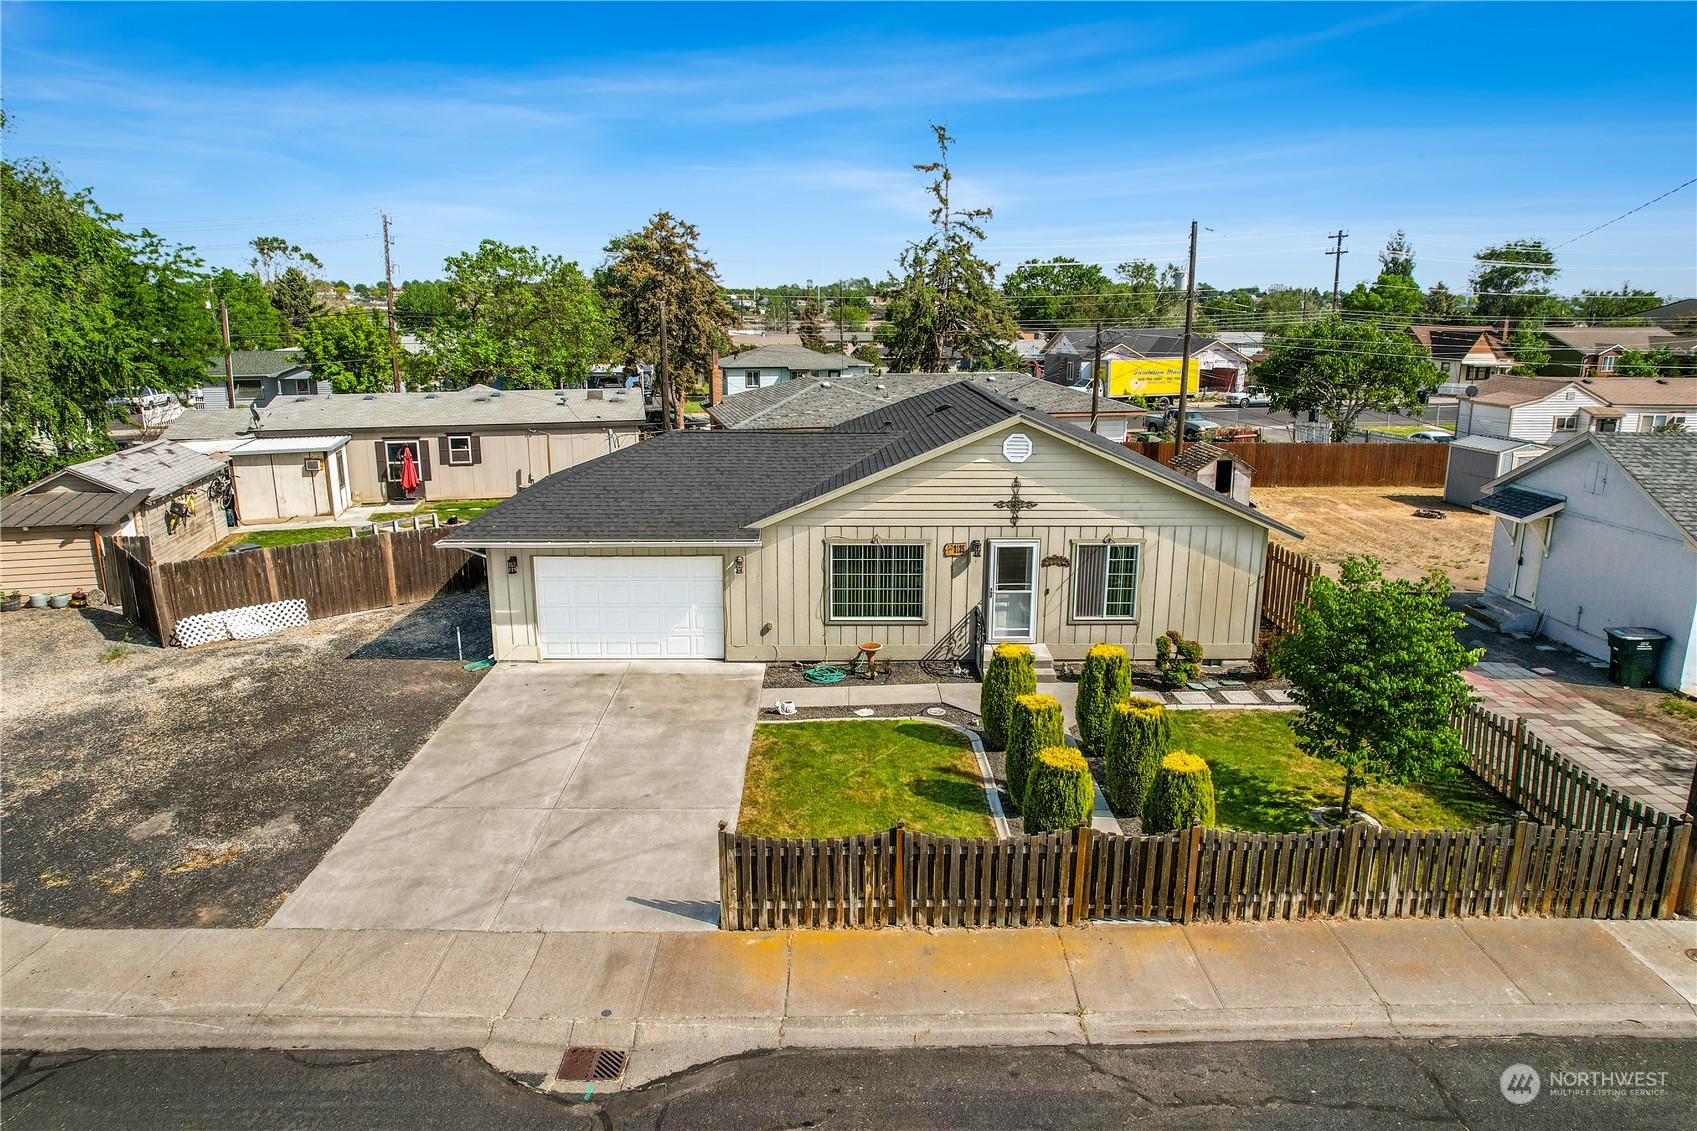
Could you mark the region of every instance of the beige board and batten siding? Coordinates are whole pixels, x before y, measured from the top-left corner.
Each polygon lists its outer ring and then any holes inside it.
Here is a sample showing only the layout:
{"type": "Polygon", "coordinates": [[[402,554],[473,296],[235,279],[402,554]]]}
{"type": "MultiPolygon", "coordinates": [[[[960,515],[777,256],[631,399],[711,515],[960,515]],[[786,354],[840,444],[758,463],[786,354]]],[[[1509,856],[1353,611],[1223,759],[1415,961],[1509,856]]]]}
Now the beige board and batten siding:
{"type": "Polygon", "coordinates": [[[534,555],[557,553],[605,556],[720,555],[725,577],[726,659],[748,661],[851,659],[861,641],[878,640],[888,659],[916,659],[926,654],[984,596],[988,543],[992,540],[1036,540],[1040,558],[1059,554],[1073,560],[1078,542],[1136,542],[1141,546],[1136,621],[1074,621],[1070,566],[1039,566],[1036,637],[1059,659],[1081,658],[1094,642],[1122,643],[1140,660],[1152,659],[1155,638],[1171,628],[1201,642],[1212,660],[1247,660],[1257,640],[1266,529],[1156,478],[1122,470],[1098,454],[1016,423],[765,527],[760,546],[605,546],[551,550],[491,549],[489,567],[492,620],[497,660],[537,660],[534,555]],[[827,623],[827,544],[839,540],[868,541],[875,535],[883,542],[926,542],[926,615],[924,623],[827,623]],[[1013,477],[1021,478],[1022,498],[1039,503],[1015,527],[993,505],[1009,497],[1013,477]],[[1035,442],[1031,459],[1016,465],[1002,458],[1002,440],[1011,431],[1025,431],[1035,442]],[[944,558],[946,542],[983,542],[986,555],[944,558]],[[517,557],[517,573],[507,573],[507,556],[517,557]],[[741,575],[732,568],[736,555],[745,559],[741,575]]]}
{"type": "Polygon", "coordinates": [[[161,562],[185,560],[197,556],[217,543],[229,534],[223,504],[210,499],[207,490],[208,483],[204,481],[177,494],[148,503],[136,514],[136,535],[150,539],[155,560],[161,562]],[[173,526],[168,521],[167,509],[173,499],[185,499],[192,496],[194,512],[173,526]]]}
{"type": "MultiPolygon", "coordinates": [[[[25,594],[67,592],[99,588],[101,583],[97,572],[94,545],[97,532],[91,527],[42,527],[25,530],[7,529],[0,532],[0,590],[18,590],[25,594]]],[[[115,533],[119,527],[107,527],[105,533],[115,533]]]]}
{"type": "Polygon", "coordinates": [[[266,455],[244,456],[238,452],[232,459],[232,472],[241,508],[241,518],[244,523],[269,522],[309,516],[332,516],[338,513],[333,501],[335,453],[278,453],[266,455]],[[317,470],[308,470],[309,458],[321,464],[317,470]]]}
{"type": "Polygon", "coordinates": [[[430,479],[421,484],[416,497],[437,500],[506,498],[553,473],[608,453],[612,443],[622,447],[635,442],[639,430],[633,425],[615,425],[601,428],[563,432],[472,428],[424,433],[402,429],[356,432],[347,448],[351,490],[355,504],[374,504],[389,500],[388,485],[378,477],[378,445],[390,441],[417,441],[429,444],[430,479]],[[444,440],[449,436],[478,436],[480,461],[471,465],[455,465],[441,458],[444,440]]]}

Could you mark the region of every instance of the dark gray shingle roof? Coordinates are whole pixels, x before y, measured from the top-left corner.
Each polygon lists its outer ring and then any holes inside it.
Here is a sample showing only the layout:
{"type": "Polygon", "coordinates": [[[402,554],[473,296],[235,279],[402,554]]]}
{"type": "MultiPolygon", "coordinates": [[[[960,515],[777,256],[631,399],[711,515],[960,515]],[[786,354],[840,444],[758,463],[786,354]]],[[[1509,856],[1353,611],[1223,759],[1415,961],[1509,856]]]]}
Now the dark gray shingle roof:
{"type": "Polygon", "coordinates": [[[1675,432],[1660,434],[1593,434],[1591,441],[1615,460],[1650,498],[1665,511],[1687,536],[1697,539],[1697,432],[1675,432]]]}
{"type": "Polygon", "coordinates": [[[827,353],[812,350],[802,345],[770,344],[722,358],[720,362],[720,369],[785,369],[809,371],[854,369],[863,372],[870,368],[864,361],[837,352],[827,353]]]}
{"type": "Polygon", "coordinates": [[[157,439],[101,457],[68,467],[43,482],[53,482],[64,476],[77,476],[111,490],[124,493],[140,489],[148,490],[151,498],[160,498],[224,471],[228,465],[225,461],[165,439],[157,439]]]}
{"type": "MultiPolygon", "coordinates": [[[[774,429],[827,428],[876,410],[879,404],[893,402],[965,381],[976,384],[1012,402],[1052,414],[1082,414],[1090,412],[1090,394],[1018,372],[998,371],[974,373],[892,373],[834,378],[827,382],[815,380],[789,381],[733,395],[709,409],[709,414],[720,427],[774,429]]],[[[1121,400],[1102,398],[1099,411],[1105,415],[1141,415],[1142,411],[1121,400]]]]}
{"type": "MultiPolygon", "coordinates": [[[[269,376],[302,366],[301,353],[293,350],[260,350],[256,351],[235,351],[232,355],[234,376],[248,378],[269,376]]],[[[225,378],[225,362],[222,354],[208,359],[206,369],[207,379],[215,384],[225,378]]]]}
{"type": "Polygon", "coordinates": [[[1509,519],[1523,520],[1542,515],[1563,505],[1565,499],[1518,487],[1504,486],[1476,501],[1474,507],[1480,510],[1501,515],[1509,519]]]}

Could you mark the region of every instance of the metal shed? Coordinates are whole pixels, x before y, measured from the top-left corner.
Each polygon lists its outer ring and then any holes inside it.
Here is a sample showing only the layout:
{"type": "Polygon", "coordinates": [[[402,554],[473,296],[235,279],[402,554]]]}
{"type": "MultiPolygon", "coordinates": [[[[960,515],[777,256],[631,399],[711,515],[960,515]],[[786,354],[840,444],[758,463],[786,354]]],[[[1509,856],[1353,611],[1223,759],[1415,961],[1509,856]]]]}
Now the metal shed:
{"type": "Polygon", "coordinates": [[[1547,446],[1530,441],[1478,435],[1461,436],[1450,444],[1444,495],[1446,501],[1469,507],[1484,495],[1483,485],[1550,450],[1547,446]]]}

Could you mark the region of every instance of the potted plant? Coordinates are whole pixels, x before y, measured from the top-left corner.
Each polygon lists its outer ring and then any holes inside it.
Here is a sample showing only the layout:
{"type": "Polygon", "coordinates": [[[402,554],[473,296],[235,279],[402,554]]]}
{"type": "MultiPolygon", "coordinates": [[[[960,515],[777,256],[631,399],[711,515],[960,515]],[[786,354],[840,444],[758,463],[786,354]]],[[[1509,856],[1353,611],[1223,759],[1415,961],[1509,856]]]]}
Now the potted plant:
{"type": "Polygon", "coordinates": [[[9,590],[0,595],[0,611],[10,612],[20,610],[22,603],[22,593],[17,590],[9,590]]]}
{"type": "Polygon", "coordinates": [[[36,593],[30,595],[28,599],[28,606],[31,608],[47,608],[49,601],[49,595],[45,593],[36,593]]]}
{"type": "Polygon", "coordinates": [[[70,593],[69,602],[70,607],[75,608],[85,608],[88,604],[88,597],[87,592],[79,588],[70,593]]]}
{"type": "Polygon", "coordinates": [[[56,593],[49,596],[48,606],[55,609],[63,609],[69,606],[70,600],[70,595],[66,593],[56,593]]]}

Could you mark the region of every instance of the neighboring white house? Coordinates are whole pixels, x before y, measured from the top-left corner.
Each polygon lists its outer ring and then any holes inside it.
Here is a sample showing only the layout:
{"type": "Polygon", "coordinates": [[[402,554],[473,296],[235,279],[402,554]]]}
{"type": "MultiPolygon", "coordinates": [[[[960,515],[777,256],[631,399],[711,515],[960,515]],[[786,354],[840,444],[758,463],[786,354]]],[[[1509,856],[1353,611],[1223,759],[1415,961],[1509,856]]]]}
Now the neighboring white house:
{"type": "Polygon", "coordinates": [[[1646,626],[1670,636],[1658,675],[1662,686],[1697,695],[1697,433],[1663,434],[1588,434],[1493,480],[1474,508],[1497,516],[1486,582],[1486,604],[1499,624],[1522,609],[1524,618],[1518,625],[1602,659],[1608,655],[1607,629],[1646,626]]]}
{"type": "Polygon", "coordinates": [[[1443,395],[1461,395],[1468,386],[1477,386],[1497,376],[1506,376],[1516,363],[1498,332],[1490,327],[1481,327],[1413,325],[1407,330],[1430,354],[1434,363],[1446,376],[1436,391],[1443,395]]]}
{"type": "Polygon", "coordinates": [[[868,640],[881,643],[880,657],[917,661],[942,648],[957,659],[985,640],[1042,643],[1056,659],[1079,659],[1097,642],[1120,643],[1139,660],[1153,659],[1156,639],[1170,629],[1202,643],[1211,661],[1246,661],[1258,644],[1268,531],[1298,534],[1269,516],[1111,441],[963,381],[886,405],[822,431],[703,430],[670,432],[559,473],[455,530],[438,544],[488,553],[494,657],[500,661],[651,657],[767,661],[850,660],[868,640]]]}
{"type": "Polygon", "coordinates": [[[820,353],[801,345],[762,345],[723,359],[718,365],[724,377],[724,394],[729,396],[751,389],[764,387],[801,377],[833,378],[868,374],[872,367],[855,357],[834,353],[820,353]]]}
{"type": "Polygon", "coordinates": [[[1697,378],[1632,379],[1497,378],[1473,397],[1459,400],[1457,436],[1480,435],[1559,444],[1586,433],[1647,433],[1670,424],[1682,425],[1697,412],[1697,378]]]}

